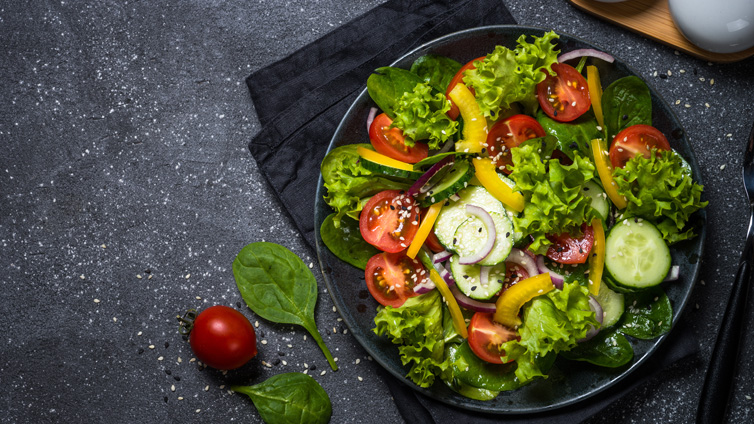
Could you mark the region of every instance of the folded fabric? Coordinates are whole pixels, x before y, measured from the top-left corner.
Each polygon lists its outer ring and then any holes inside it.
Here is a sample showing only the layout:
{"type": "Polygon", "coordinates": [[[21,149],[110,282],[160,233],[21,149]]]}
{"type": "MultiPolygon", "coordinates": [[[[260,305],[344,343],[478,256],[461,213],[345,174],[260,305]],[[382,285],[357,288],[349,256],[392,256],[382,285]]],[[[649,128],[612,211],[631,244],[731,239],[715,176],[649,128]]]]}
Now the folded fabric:
{"type": "MultiPolygon", "coordinates": [[[[282,60],[251,74],[246,80],[262,129],[251,141],[249,148],[260,170],[299,230],[310,245],[314,248],[314,204],[321,163],[336,127],[374,69],[387,65],[414,48],[441,36],[464,29],[493,24],[515,24],[513,18],[500,0],[441,0],[435,1],[391,0],[375,8],[282,60]]],[[[616,388],[586,402],[543,415],[520,417],[506,417],[505,422],[523,422],[574,423],[593,415],[669,364],[696,351],[698,346],[683,328],[677,328],[663,346],[665,350],[654,355],[653,360],[616,388]]],[[[384,371],[383,377],[391,391],[397,407],[406,422],[419,424],[499,421],[499,417],[487,416],[458,409],[425,397],[384,371]]]]}

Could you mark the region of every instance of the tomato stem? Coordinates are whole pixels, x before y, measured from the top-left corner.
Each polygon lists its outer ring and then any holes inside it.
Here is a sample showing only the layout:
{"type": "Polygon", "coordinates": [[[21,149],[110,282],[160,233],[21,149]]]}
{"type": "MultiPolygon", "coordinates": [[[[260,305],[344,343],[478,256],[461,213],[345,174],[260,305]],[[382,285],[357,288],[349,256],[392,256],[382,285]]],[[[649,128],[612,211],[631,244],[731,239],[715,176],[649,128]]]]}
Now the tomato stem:
{"type": "Polygon", "coordinates": [[[198,314],[196,310],[192,308],[187,310],[183,315],[184,316],[179,315],[176,317],[179,322],[179,333],[184,336],[188,336],[193,328],[194,322],[198,314]]]}

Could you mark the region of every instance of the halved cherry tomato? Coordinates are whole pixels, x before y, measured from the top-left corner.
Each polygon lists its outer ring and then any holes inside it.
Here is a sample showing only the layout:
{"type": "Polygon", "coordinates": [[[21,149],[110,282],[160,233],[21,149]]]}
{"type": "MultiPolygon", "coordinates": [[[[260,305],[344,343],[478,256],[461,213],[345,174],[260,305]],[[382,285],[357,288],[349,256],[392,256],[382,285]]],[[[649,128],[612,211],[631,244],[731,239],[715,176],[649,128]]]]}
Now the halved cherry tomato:
{"type": "Polygon", "coordinates": [[[553,243],[549,247],[546,256],[554,261],[565,264],[575,264],[587,262],[586,261],[594,243],[594,236],[593,227],[583,224],[581,228],[582,234],[578,237],[568,233],[546,236],[553,243]]]}
{"type": "Polygon", "coordinates": [[[623,168],[628,161],[638,155],[642,155],[646,158],[650,158],[651,149],[655,148],[659,150],[671,150],[670,146],[665,136],[657,129],[649,125],[637,124],[624,129],[617,134],[609,151],[610,161],[614,168],[623,168]]]}
{"type": "Polygon", "coordinates": [[[553,76],[544,70],[548,77],[537,85],[537,94],[539,103],[544,112],[550,117],[559,122],[569,122],[577,118],[587,111],[591,106],[590,96],[586,79],[574,68],[569,65],[557,62],[550,67],[557,74],[553,76]]]}
{"type": "MultiPolygon", "coordinates": [[[[451,80],[446,90],[446,98],[451,101],[451,109],[447,113],[448,117],[453,120],[457,119],[460,113],[459,109],[450,99],[449,94],[456,85],[461,82],[464,76],[464,72],[469,69],[475,69],[474,61],[485,60],[486,56],[482,56],[471,61],[464,65],[455,75],[451,80]]],[[[471,89],[473,94],[473,89],[469,88],[471,89]]]]}
{"type": "Polygon", "coordinates": [[[520,281],[524,280],[529,277],[528,273],[524,268],[519,265],[512,263],[506,262],[506,273],[504,281],[504,290],[520,281]]]}
{"type": "Polygon", "coordinates": [[[404,135],[400,129],[390,126],[393,122],[387,114],[382,113],[375,118],[370,126],[369,133],[370,142],[376,151],[384,155],[397,160],[408,163],[416,163],[428,156],[428,144],[421,142],[416,142],[413,147],[406,146],[404,135]]]}
{"type": "Polygon", "coordinates": [[[469,327],[469,335],[468,339],[471,350],[481,359],[487,362],[498,364],[503,364],[501,356],[506,352],[500,347],[504,343],[514,339],[521,340],[517,332],[507,327],[493,321],[493,313],[488,313],[476,312],[472,318],[469,327]]]}
{"type": "Polygon", "coordinates": [[[365,273],[367,288],[376,301],[385,306],[400,307],[408,298],[418,295],[412,290],[417,284],[427,278],[422,265],[418,260],[409,258],[403,252],[395,253],[387,253],[383,252],[375,255],[367,262],[365,273]]]}
{"type": "Polygon", "coordinates": [[[439,241],[439,240],[434,232],[435,231],[431,231],[429,235],[425,241],[425,245],[433,252],[436,253],[441,252],[445,249],[439,241]]]}
{"type": "Polygon", "coordinates": [[[419,206],[411,196],[407,196],[405,192],[396,190],[387,190],[376,194],[369,200],[362,210],[360,216],[359,229],[364,240],[383,251],[393,253],[405,250],[411,243],[418,229],[421,215],[419,206]]]}
{"type": "Polygon", "coordinates": [[[512,160],[510,149],[518,146],[525,141],[534,138],[544,137],[546,134],[543,128],[534,118],[522,114],[518,114],[505,119],[496,123],[490,130],[487,137],[487,143],[490,156],[496,168],[507,174],[511,172],[506,166],[512,165],[512,160]]]}

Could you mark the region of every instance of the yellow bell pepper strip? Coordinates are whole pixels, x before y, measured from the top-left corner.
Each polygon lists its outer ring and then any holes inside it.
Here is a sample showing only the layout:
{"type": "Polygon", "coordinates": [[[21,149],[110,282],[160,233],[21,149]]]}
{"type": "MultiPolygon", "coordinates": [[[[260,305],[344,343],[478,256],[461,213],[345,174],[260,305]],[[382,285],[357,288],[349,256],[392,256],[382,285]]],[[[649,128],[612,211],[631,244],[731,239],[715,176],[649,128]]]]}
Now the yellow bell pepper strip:
{"type": "Polygon", "coordinates": [[[525,205],[524,197],[520,193],[516,192],[499,178],[492,160],[488,158],[473,158],[472,162],[475,168],[475,175],[484,188],[505,205],[518,212],[522,212],[525,205]]]}
{"type": "Polygon", "coordinates": [[[593,296],[597,296],[599,292],[604,268],[605,256],[605,232],[601,219],[597,218],[592,220],[592,225],[594,236],[594,240],[592,250],[589,257],[589,262],[588,287],[589,291],[593,296]]]}
{"type": "Polygon", "coordinates": [[[599,77],[598,69],[594,66],[587,66],[587,83],[591,99],[592,108],[596,119],[600,127],[604,128],[604,120],[601,101],[602,93],[603,93],[601,83],[599,77]]]}
{"type": "Polygon", "coordinates": [[[493,317],[494,321],[511,328],[516,328],[521,325],[521,320],[518,316],[520,308],[528,301],[537,296],[548,293],[555,288],[551,280],[549,273],[542,273],[523,280],[510,287],[501,294],[496,302],[496,311],[493,317]]]}
{"type": "Polygon", "coordinates": [[[427,238],[431,232],[438,215],[443,206],[444,201],[433,204],[429,207],[406,253],[411,259],[414,259],[427,238]]]}
{"type": "Polygon", "coordinates": [[[620,209],[624,209],[627,205],[627,202],[624,196],[620,195],[617,190],[617,186],[612,176],[612,167],[608,160],[607,152],[603,149],[601,140],[597,139],[592,139],[591,144],[592,152],[595,160],[595,164],[601,181],[606,193],[614,205],[620,209]]]}
{"type": "Polygon", "coordinates": [[[443,297],[450,313],[453,324],[455,329],[464,339],[468,337],[468,333],[466,323],[460,308],[455,298],[444,280],[436,270],[433,265],[432,260],[426,249],[421,249],[418,255],[421,262],[429,272],[430,279],[435,285],[443,297]]]}
{"type": "Polygon", "coordinates": [[[372,150],[371,150],[361,146],[357,148],[357,153],[362,157],[372,162],[398,169],[414,172],[413,165],[400,161],[396,160],[372,150]]]}
{"type": "Polygon", "coordinates": [[[464,122],[462,132],[463,140],[456,142],[455,147],[455,151],[461,153],[480,153],[486,144],[487,136],[487,122],[476,101],[474,94],[463,84],[459,83],[448,94],[450,98],[459,109],[464,122]]]}

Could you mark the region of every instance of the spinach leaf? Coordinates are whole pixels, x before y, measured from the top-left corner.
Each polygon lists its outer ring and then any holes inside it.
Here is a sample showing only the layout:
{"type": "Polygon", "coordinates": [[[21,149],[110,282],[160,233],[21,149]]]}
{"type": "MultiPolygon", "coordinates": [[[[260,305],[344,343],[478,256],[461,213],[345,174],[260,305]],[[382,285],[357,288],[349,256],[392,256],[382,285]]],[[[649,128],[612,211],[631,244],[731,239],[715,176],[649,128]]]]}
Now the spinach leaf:
{"type": "Polygon", "coordinates": [[[231,390],[249,396],[265,423],[272,424],[297,424],[301,423],[324,424],[329,422],[332,412],[331,402],[325,390],[311,377],[303,373],[293,372],[276,375],[259,384],[250,386],[232,386],[231,390]]]}
{"type": "Polygon", "coordinates": [[[475,387],[462,382],[454,378],[453,381],[447,381],[443,380],[446,385],[452,390],[467,398],[483,401],[488,401],[497,397],[500,392],[475,387]]]}
{"type": "Polygon", "coordinates": [[[450,345],[446,347],[446,353],[452,364],[452,372],[454,377],[460,382],[471,386],[494,391],[503,391],[514,390],[522,386],[521,382],[517,378],[514,371],[516,367],[516,363],[502,364],[495,364],[489,363],[480,359],[474,354],[469,345],[467,340],[462,343],[450,345]]]}
{"type": "Polygon", "coordinates": [[[441,92],[445,92],[451,80],[463,65],[456,61],[447,57],[434,55],[424,55],[415,60],[410,69],[410,71],[418,75],[422,80],[441,92]]]}
{"type": "Polygon", "coordinates": [[[620,325],[619,330],[625,334],[639,339],[643,339],[647,340],[656,338],[666,333],[671,329],[673,313],[670,301],[662,289],[656,288],[657,289],[633,293],[629,293],[625,294],[625,301],[626,309],[620,325]]]}
{"type": "Polygon", "coordinates": [[[587,157],[592,158],[590,143],[592,139],[599,138],[603,138],[602,132],[597,129],[598,125],[596,120],[592,114],[588,113],[569,123],[564,123],[558,122],[549,117],[540,109],[537,114],[536,119],[542,126],[546,133],[557,138],[558,142],[558,148],[573,160],[574,153],[578,153],[583,157],[587,157]]]}
{"type": "Polygon", "coordinates": [[[285,247],[270,242],[256,242],[246,246],[239,252],[232,265],[237,286],[245,302],[255,313],[263,318],[277,323],[301,325],[311,334],[325,355],[332,369],[337,371],[337,366],[317,329],[314,317],[314,310],[317,299],[317,285],[316,280],[311,272],[301,259],[285,247]]]}
{"type": "Polygon", "coordinates": [[[339,228],[336,228],[333,221],[335,214],[330,214],[324,220],[320,228],[320,235],[324,243],[330,251],[342,260],[363,270],[370,258],[380,252],[361,237],[358,221],[348,218],[341,219],[339,228]]]}
{"type": "Polygon", "coordinates": [[[404,93],[408,92],[412,92],[417,85],[423,82],[422,78],[415,74],[407,70],[393,67],[382,67],[377,69],[374,73],[370,75],[367,81],[367,89],[370,96],[380,109],[392,119],[395,119],[395,106],[404,93]]]}
{"type": "Polygon", "coordinates": [[[581,343],[572,350],[561,352],[562,357],[568,359],[588,362],[599,366],[615,368],[627,364],[633,357],[633,349],[629,341],[616,329],[602,331],[589,341],[581,343]]]}
{"type": "Polygon", "coordinates": [[[602,96],[602,104],[605,124],[608,134],[608,142],[611,143],[615,135],[622,130],[632,125],[641,124],[652,125],[652,102],[649,90],[645,83],[637,77],[629,76],[617,80],[607,87],[602,96]]]}

